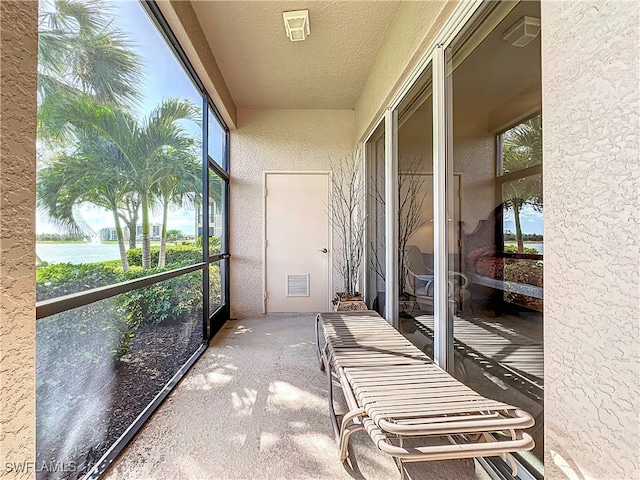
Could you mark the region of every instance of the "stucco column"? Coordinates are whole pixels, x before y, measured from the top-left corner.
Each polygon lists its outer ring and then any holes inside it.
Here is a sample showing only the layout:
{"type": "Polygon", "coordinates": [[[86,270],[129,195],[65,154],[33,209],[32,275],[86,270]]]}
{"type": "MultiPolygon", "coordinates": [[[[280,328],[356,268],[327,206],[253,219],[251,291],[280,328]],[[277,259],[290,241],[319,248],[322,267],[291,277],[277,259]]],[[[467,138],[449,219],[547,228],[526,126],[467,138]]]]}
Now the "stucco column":
{"type": "Polygon", "coordinates": [[[639,4],[634,1],[546,1],[542,0],[542,82],[544,149],[545,279],[545,473],[547,479],[630,479],[639,477],[638,454],[639,450],[638,393],[640,389],[639,278],[639,151],[640,71],[639,4]]]}
{"type": "Polygon", "coordinates": [[[0,91],[0,304],[0,478],[31,478],[35,476],[33,463],[27,471],[19,474],[5,462],[33,462],[35,458],[35,192],[37,51],[37,2],[2,0],[0,4],[0,40],[1,44],[0,91]]]}

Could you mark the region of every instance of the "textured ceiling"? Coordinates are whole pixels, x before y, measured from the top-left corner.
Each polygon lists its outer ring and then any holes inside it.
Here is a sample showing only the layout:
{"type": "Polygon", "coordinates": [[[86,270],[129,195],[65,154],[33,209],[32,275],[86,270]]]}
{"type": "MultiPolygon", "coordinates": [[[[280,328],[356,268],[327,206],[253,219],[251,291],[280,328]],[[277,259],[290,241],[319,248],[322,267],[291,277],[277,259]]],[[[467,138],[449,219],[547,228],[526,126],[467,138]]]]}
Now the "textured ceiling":
{"type": "Polygon", "coordinates": [[[271,109],[353,109],[371,70],[387,29],[399,6],[399,2],[381,1],[305,1],[291,2],[269,1],[193,1],[192,5],[235,103],[238,108],[271,109]],[[282,11],[309,9],[310,34],[305,41],[291,42],[285,34],[282,11]]]}

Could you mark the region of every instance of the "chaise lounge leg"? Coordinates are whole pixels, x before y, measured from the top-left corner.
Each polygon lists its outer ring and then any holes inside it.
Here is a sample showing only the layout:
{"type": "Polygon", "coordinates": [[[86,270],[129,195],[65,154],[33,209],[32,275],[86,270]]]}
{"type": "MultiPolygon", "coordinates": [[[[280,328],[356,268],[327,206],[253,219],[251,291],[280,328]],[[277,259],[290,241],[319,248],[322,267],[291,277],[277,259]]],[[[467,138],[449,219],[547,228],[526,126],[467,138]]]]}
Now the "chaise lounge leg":
{"type": "Polygon", "coordinates": [[[325,364],[324,357],[321,351],[320,342],[320,335],[319,331],[320,325],[320,314],[317,314],[315,320],[315,331],[316,349],[321,371],[324,371],[326,367],[325,364]]]}
{"type": "MultiPolygon", "coordinates": [[[[331,371],[331,367],[326,360],[322,363],[325,363],[326,370],[327,374],[328,384],[329,409],[330,417],[334,432],[334,437],[337,443],[341,442],[340,441],[340,431],[333,403],[333,380],[331,371]]],[[[323,355],[323,359],[325,358],[323,355]]]]}
{"type": "MultiPolygon", "coordinates": [[[[400,476],[401,474],[400,480],[406,480],[406,471],[404,465],[404,463],[401,458],[395,457],[396,463],[400,471],[400,476]]],[[[404,446],[404,439],[401,437],[399,437],[399,446],[402,447],[404,446]]]]}

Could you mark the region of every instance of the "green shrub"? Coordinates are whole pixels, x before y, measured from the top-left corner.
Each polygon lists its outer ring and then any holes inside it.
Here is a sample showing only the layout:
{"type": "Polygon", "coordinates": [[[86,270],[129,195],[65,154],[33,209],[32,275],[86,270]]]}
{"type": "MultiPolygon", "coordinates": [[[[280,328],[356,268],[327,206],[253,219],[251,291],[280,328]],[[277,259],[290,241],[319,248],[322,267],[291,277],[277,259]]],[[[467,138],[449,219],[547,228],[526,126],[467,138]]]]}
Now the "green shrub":
{"type": "MultiPolygon", "coordinates": [[[[202,248],[192,244],[190,245],[167,246],[166,252],[165,265],[174,267],[192,265],[192,264],[202,262],[202,248]]],[[[142,266],[142,251],[140,247],[133,249],[129,249],[126,254],[130,266],[142,266]]],[[[160,247],[154,245],[151,249],[151,265],[155,267],[158,263],[160,247]]]]}
{"type": "MultiPolygon", "coordinates": [[[[505,245],[504,248],[504,252],[507,253],[518,253],[516,245],[505,245]]],[[[540,253],[536,248],[528,247],[524,247],[524,252],[522,253],[529,254],[540,254],[540,253]]]]}
{"type": "Polygon", "coordinates": [[[221,287],[220,262],[210,264],[209,270],[209,285],[210,305],[219,305],[221,301],[221,287]]]}
{"type": "Polygon", "coordinates": [[[534,260],[514,260],[505,263],[504,272],[504,279],[509,281],[543,287],[543,262],[534,260]]]}
{"type": "MultiPolygon", "coordinates": [[[[221,238],[218,236],[209,236],[209,251],[210,255],[216,254],[221,252],[221,238]]],[[[196,245],[202,248],[203,237],[199,236],[196,241],[196,245]]]]}
{"type": "MultiPolygon", "coordinates": [[[[201,272],[198,271],[176,277],[139,289],[131,291],[117,297],[118,304],[121,308],[126,323],[134,333],[143,323],[159,324],[166,321],[176,321],[180,319],[187,313],[192,312],[202,305],[202,291],[201,272]]],[[[147,270],[132,268],[124,275],[131,279],[162,271],[157,269],[147,270]]]]}
{"type": "MultiPolygon", "coordinates": [[[[139,289],[134,290],[100,302],[58,314],[38,321],[38,334],[44,343],[50,342],[52,348],[61,348],[75,352],[83,352],[83,361],[95,361],[109,355],[116,359],[129,351],[131,340],[142,323],[159,324],[165,322],[177,321],[202,306],[202,272],[197,271],[139,289]],[[102,339],[99,346],[94,344],[97,338],[102,339]]],[[[148,276],[181,266],[177,263],[169,264],[164,268],[143,269],[134,265],[126,272],[112,262],[85,264],[46,264],[36,269],[37,300],[44,300],[148,276]]],[[[200,262],[201,249],[191,246],[170,247],[173,261],[177,259],[187,265],[200,262]]],[[[212,283],[219,290],[220,281],[219,274],[212,275],[212,283]]],[[[70,353],[70,358],[77,356],[70,353]]]]}
{"type": "Polygon", "coordinates": [[[118,266],[99,263],[78,264],[62,263],[44,264],[36,268],[37,301],[39,301],[67,295],[78,292],[113,284],[119,282],[122,274],[122,268],[118,266]]]}

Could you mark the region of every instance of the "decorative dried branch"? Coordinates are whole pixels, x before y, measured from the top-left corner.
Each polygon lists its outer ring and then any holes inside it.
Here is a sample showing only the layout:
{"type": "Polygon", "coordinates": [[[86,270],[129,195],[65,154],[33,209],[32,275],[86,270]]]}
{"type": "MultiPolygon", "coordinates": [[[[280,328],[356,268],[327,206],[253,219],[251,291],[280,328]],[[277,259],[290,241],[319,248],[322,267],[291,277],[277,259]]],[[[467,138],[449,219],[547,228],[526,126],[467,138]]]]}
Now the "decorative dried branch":
{"type": "MultiPolygon", "coordinates": [[[[421,220],[422,209],[427,192],[420,193],[426,179],[420,172],[421,157],[415,157],[410,162],[407,169],[398,175],[398,187],[397,191],[398,205],[398,269],[399,291],[401,295],[405,292],[406,273],[409,266],[406,263],[406,248],[411,238],[425,223],[421,220]]],[[[379,255],[385,253],[381,245],[376,245],[372,250],[371,260],[373,269],[380,278],[384,280],[385,274],[382,260],[379,255]]],[[[385,202],[384,192],[379,190],[377,181],[371,193],[373,201],[384,208],[385,202]]]]}
{"type": "Polygon", "coordinates": [[[407,265],[406,252],[406,248],[411,238],[424,224],[421,218],[426,192],[420,193],[425,181],[425,176],[419,174],[419,167],[421,163],[421,157],[414,157],[409,164],[408,168],[405,172],[398,174],[398,257],[399,291],[401,295],[405,292],[406,286],[407,270],[411,266],[407,265]]]}
{"type": "Polygon", "coordinates": [[[330,165],[332,173],[331,183],[332,193],[329,218],[332,228],[338,239],[339,243],[337,254],[333,256],[334,266],[339,272],[343,280],[344,296],[357,295],[363,254],[363,246],[365,223],[363,211],[363,182],[360,169],[361,163],[361,156],[358,148],[352,157],[341,158],[337,163],[330,159],[330,165]]]}

